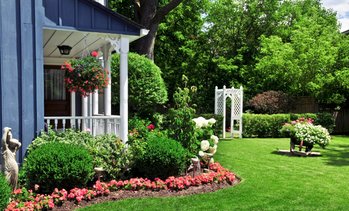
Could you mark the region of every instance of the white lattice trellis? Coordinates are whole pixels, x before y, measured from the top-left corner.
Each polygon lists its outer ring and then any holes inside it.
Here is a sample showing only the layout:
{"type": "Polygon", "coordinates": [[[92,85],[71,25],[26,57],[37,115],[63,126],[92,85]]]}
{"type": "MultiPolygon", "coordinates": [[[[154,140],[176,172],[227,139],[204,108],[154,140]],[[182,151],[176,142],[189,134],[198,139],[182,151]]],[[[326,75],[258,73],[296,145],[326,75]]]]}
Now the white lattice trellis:
{"type": "Polygon", "coordinates": [[[223,89],[218,89],[217,85],[215,88],[215,114],[223,115],[223,138],[227,137],[226,136],[226,102],[227,98],[230,98],[231,102],[231,114],[230,129],[231,137],[234,137],[235,134],[238,134],[239,137],[242,138],[242,124],[243,102],[243,88],[237,89],[233,88],[227,89],[224,85],[223,89]]]}

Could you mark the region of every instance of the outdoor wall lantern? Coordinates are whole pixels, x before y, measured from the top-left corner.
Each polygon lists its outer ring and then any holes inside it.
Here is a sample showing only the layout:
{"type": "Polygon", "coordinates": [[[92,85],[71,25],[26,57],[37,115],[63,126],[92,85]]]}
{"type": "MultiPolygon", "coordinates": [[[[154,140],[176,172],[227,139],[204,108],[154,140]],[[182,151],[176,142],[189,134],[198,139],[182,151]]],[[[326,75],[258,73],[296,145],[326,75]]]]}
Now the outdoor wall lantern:
{"type": "Polygon", "coordinates": [[[72,48],[73,47],[71,47],[67,45],[59,45],[61,46],[57,46],[59,50],[61,55],[69,55],[72,48]]]}

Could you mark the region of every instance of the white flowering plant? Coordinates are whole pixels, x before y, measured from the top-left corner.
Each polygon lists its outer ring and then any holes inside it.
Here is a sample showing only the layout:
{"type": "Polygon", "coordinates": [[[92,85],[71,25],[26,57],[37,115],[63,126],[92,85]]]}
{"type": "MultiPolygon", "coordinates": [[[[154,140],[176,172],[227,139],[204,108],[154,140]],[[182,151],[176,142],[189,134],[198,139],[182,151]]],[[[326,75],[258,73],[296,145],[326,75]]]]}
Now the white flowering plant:
{"type": "Polygon", "coordinates": [[[290,123],[285,123],[280,131],[284,134],[290,137],[291,137],[291,139],[299,141],[303,141],[305,145],[310,145],[317,144],[323,148],[327,146],[330,143],[331,137],[329,134],[328,130],[320,125],[314,125],[312,119],[310,119],[300,118],[295,121],[293,121],[290,123]]]}
{"type": "Polygon", "coordinates": [[[303,140],[303,142],[306,142],[312,144],[317,144],[323,148],[324,148],[330,143],[331,139],[328,130],[320,125],[307,124],[303,124],[297,123],[299,124],[295,124],[295,137],[299,140],[303,140]]]}
{"type": "Polygon", "coordinates": [[[197,117],[199,118],[194,118],[193,120],[195,124],[195,132],[196,138],[198,141],[207,140],[210,142],[210,145],[213,145],[213,140],[211,140],[211,137],[214,133],[212,126],[216,123],[216,120],[214,118],[208,119],[206,119],[202,117],[197,117]]]}

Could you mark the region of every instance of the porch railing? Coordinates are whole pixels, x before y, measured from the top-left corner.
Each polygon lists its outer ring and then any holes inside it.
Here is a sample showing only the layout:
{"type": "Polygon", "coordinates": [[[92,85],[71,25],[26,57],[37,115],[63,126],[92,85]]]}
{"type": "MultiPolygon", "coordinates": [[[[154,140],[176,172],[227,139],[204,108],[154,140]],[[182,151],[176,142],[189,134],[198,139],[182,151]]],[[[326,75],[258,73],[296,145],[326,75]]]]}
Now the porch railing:
{"type": "Polygon", "coordinates": [[[80,116],[50,116],[44,117],[47,128],[51,126],[53,130],[60,131],[64,131],[68,128],[77,129],[83,131],[88,131],[94,136],[102,134],[114,134],[119,136],[120,122],[120,116],[113,115],[109,116],[90,116],[86,117],[80,116]]]}

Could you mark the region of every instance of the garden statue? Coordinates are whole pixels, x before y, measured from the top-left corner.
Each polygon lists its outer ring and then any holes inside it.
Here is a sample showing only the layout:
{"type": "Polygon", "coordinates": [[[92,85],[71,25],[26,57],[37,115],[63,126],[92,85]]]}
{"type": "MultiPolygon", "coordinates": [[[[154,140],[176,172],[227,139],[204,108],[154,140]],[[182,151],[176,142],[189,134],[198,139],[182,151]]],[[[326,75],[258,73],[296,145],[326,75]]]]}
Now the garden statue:
{"type": "Polygon", "coordinates": [[[2,169],[1,169],[5,176],[7,180],[13,189],[14,190],[16,189],[18,178],[18,165],[16,159],[16,151],[21,147],[21,143],[16,139],[13,139],[12,136],[11,128],[7,127],[6,126],[3,130],[2,143],[1,142],[2,148],[2,169]]]}
{"type": "Polygon", "coordinates": [[[195,158],[191,158],[191,164],[187,171],[188,172],[192,172],[192,176],[195,177],[196,174],[200,174],[201,172],[200,161],[196,156],[195,158]]]}

